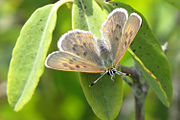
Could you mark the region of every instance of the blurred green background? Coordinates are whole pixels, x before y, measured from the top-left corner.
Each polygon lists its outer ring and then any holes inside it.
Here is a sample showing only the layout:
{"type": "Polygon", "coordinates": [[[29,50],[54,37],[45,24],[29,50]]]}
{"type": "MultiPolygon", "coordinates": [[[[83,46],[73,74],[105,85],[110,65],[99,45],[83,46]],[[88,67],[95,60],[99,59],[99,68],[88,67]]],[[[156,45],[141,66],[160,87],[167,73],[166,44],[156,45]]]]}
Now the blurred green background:
{"type": "MultiPolygon", "coordinates": [[[[33,12],[38,8],[51,3],[55,3],[57,0],[0,0],[0,120],[70,120],[99,120],[94,114],[87,102],[83,94],[78,78],[78,74],[69,72],[59,71],[48,69],[46,67],[43,76],[42,76],[36,91],[30,102],[19,112],[14,112],[12,108],[8,104],[6,94],[6,90],[7,76],[9,63],[11,58],[12,50],[16,42],[18,36],[22,27],[27,20],[33,12]]],[[[180,120],[180,87],[177,85],[180,85],[180,73],[179,75],[180,67],[180,11],[176,8],[169,4],[163,0],[117,0],[128,4],[143,14],[147,20],[152,30],[155,35],[163,46],[166,41],[168,41],[168,47],[167,54],[172,71],[172,75],[174,92],[172,104],[169,109],[162,105],[162,104],[155,95],[150,88],[146,101],[146,112],[145,114],[146,120],[180,120]]],[[[49,53],[58,49],[56,43],[60,36],[64,33],[71,29],[71,4],[67,4],[59,9],[58,15],[58,19],[56,28],[54,32],[53,41],[50,48],[49,53]]],[[[131,89],[125,82],[124,85],[124,99],[120,113],[117,118],[117,120],[134,120],[134,101],[131,89]]]]}

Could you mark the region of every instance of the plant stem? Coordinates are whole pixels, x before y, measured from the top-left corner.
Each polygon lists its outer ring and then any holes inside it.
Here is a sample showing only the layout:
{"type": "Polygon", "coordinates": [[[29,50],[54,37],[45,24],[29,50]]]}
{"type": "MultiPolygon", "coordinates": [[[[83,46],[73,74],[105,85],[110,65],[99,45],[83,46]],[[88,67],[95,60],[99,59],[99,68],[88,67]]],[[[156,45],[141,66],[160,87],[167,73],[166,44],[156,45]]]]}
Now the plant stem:
{"type": "Polygon", "coordinates": [[[146,95],[144,93],[143,97],[139,97],[135,96],[135,106],[136,116],[136,120],[144,120],[145,114],[145,108],[144,110],[145,106],[144,108],[145,99],[146,95]]]}
{"type": "MultiPolygon", "coordinates": [[[[136,66],[134,67],[123,67],[121,66],[122,73],[123,72],[131,74],[131,78],[133,79],[133,83],[131,84],[133,92],[133,93],[135,100],[135,108],[136,120],[144,120],[145,116],[145,110],[144,106],[146,97],[148,91],[148,87],[149,88],[147,83],[146,81],[142,81],[141,78],[141,73],[136,66]]],[[[127,81],[126,79],[125,81],[127,81]]]]}

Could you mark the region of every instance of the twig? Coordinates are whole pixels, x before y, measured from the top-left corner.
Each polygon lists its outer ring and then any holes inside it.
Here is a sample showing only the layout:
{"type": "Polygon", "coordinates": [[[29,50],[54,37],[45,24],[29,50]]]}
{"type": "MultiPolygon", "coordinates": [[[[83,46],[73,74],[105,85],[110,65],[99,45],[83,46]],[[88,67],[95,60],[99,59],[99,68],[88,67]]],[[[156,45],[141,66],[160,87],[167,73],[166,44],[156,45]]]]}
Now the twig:
{"type": "Polygon", "coordinates": [[[145,99],[148,91],[148,87],[149,89],[147,82],[141,80],[141,73],[137,67],[138,66],[132,67],[127,67],[121,66],[121,70],[122,72],[131,74],[131,78],[133,79],[133,83],[129,83],[129,79],[128,81],[126,77],[125,80],[123,76],[123,79],[131,86],[132,86],[134,96],[135,100],[135,106],[136,116],[136,120],[144,120],[145,109],[144,108],[145,99]]]}

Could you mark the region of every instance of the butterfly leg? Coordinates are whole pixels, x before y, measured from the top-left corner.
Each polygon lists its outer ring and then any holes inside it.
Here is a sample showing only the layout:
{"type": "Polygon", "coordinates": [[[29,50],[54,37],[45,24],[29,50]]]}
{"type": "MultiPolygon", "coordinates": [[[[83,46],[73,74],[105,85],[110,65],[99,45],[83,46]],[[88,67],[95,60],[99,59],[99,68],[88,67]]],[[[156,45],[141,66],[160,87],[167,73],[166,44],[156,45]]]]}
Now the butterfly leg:
{"type": "Polygon", "coordinates": [[[121,76],[123,75],[126,76],[131,76],[131,74],[130,73],[126,73],[116,70],[122,66],[119,64],[118,64],[115,70],[115,67],[114,69],[116,73],[117,74],[121,76]]]}
{"type": "Polygon", "coordinates": [[[127,76],[127,74],[119,71],[116,72],[116,73],[121,76],[127,76]]]}
{"type": "Polygon", "coordinates": [[[101,76],[92,83],[88,86],[91,87],[99,81],[108,71],[107,71],[103,73],[102,72],[101,76]]]}
{"type": "Polygon", "coordinates": [[[121,72],[117,70],[116,69],[116,74],[120,75],[121,77],[122,75],[123,80],[124,80],[131,86],[132,86],[132,82],[127,78],[126,77],[126,76],[130,76],[130,74],[121,72]]]}
{"type": "Polygon", "coordinates": [[[113,69],[110,70],[109,71],[108,69],[107,74],[111,76],[111,80],[114,82],[113,76],[114,78],[114,73],[113,69]]]}
{"type": "Polygon", "coordinates": [[[122,72],[117,70],[116,69],[116,74],[120,75],[121,76],[131,76],[131,74],[122,72]]]}
{"type": "Polygon", "coordinates": [[[113,80],[114,75],[111,74],[111,79],[114,83],[114,78],[113,80]]]}

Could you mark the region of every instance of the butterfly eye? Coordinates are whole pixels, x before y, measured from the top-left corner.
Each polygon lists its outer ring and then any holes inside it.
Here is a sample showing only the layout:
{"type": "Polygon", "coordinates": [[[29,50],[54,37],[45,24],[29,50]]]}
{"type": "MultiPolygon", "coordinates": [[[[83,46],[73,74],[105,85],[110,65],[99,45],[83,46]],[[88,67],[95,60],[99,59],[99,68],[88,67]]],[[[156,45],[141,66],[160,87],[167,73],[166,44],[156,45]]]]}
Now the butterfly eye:
{"type": "Polygon", "coordinates": [[[116,70],[114,69],[111,71],[114,73],[116,73],[116,70]]]}

